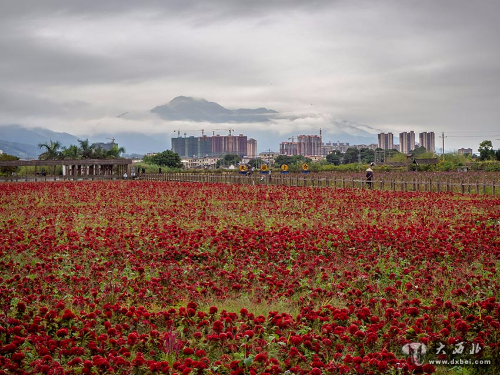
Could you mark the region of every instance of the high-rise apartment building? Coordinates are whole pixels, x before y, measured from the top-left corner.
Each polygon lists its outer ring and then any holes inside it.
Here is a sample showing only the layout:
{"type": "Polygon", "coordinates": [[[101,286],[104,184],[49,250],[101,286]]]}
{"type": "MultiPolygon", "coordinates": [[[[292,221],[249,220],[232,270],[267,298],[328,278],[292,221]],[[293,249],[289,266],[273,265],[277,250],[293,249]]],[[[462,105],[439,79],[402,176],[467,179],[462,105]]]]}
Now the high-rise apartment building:
{"type": "Polygon", "coordinates": [[[172,143],[172,151],[175,153],[180,154],[178,155],[182,157],[185,156],[185,138],[179,137],[175,138],[173,138],[171,139],[172,143]]]}
{"type": "Polygon", "coordinates": [[[419,133],[419,146],[421,146],[425,147],[427,151],[434,152],[435,152],[435,133],[433,132],[423,132],[419,133]]]}
{"type": "Polygon", "coordinates": [[[399,145],[400,150],[398,150],[402,153],[406,153],[406,154],[415,149],[415,135],[414,131],[409,131],[411,132],[407,132],[399,133],[400,147],[399,145]]]}
{"type": "Polygon", "coordinates": [[[247,140],[247,156],[250,158],[256,158],[257,156],[257,142],[255,139],[251,138],[247,140]]]}
{"type": "Polygon", "coordinates": [[[294,155],[298,155],[298,143],[296,142],[281,142],[280,145],[280,154],[283,155],[293,156],[294,155]]]}
{"type": "Polygon", "coordinates": [[[279,153],[282,155],[287,155],[291,156],[295,155],[312,156],[318,156],[322,155],[322,148],[321,136],[313,135],[299,135],[296,142],[281,142],[279,147],[280,147],[279,153]]]}
{"type": "Polygon", "coordinates": [[[192,136],[188,136],[190,137],[185,138],[185,148],[184,155],[189,157],[198,156],[198,137],[192,136]]]}
{"type": "Polygon", "coordinates": [[[384,150],[389,150],[394,148],[393,135],[394,134],[390,132],[388,133],[382,133],[378,134],[378,147],[384,150]]]}
{"type": "MultiPolygon", "coordinates": [[[[235,135],[222,136],[220,135],[195,137],[193,136],[172,138],[172,151],[177,153],[182,157],[189,157],[222,156],[228,154],[235,154],[241,157],[248,155],[248,141],[247,136],[241,134],[234,136],[235,135]]],[[[256,142],[254,139],[255,145],[255,155],[256,153],[256,142]]]]}
{"type": "Polygon", "coordinates": [[[321,148],[322,144],[321,140],[321,136],[313,135],[300,135],[297,137],[298,151],[297,151],[299,155],[308,156],[312,156],[321,155],[321,148]]]}

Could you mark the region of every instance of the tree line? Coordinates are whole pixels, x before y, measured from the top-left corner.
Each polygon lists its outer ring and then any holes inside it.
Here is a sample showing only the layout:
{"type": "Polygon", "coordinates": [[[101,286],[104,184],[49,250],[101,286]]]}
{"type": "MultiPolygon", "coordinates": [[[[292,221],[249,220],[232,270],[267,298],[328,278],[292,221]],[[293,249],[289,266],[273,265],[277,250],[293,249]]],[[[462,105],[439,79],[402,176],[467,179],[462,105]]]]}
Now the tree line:
{"type": "Polygon", "coordinates": [[[77,160],[82,159],[112,159],[119,158],[125,151],[125,149],[113,143],[111,149],[105,149],[95,144],[96,143],[90,144],[89,140],[78,140],[79,145],[71,145],[67,147],[63,147],[59,141],[54,141],[50,140],[50,142],[39,143],[38,147],[44,151],[39,156],[39,160],[52,160],[75,159],[77,160]]]}

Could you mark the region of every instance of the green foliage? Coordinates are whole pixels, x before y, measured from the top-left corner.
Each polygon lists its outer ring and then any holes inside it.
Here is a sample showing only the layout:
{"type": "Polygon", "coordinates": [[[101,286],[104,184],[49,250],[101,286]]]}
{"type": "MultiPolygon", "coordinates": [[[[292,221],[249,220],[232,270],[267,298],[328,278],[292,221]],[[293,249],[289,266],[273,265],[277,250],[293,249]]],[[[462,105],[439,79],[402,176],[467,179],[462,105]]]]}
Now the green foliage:
{"type": "Polygon", "coordinates": [[[454,164],[450,161],[441,161],[435,167],[437,171],[451,171],[455,169],[455,164],[454,164]]]}
{"type": "Polygon", "coordinates": [[[98,147],[94,144],[90,144],[88,139],[84,140],[78,140],[79,145],[71,145],[67,147],[62,147],[59,141],[53,142],[51,139],[50,143],[41,143],[37,146],[46,150],[39,156],[39,160],[46,160],[69,159],[75,160],[82,159],[109,159],[120,158],[120,155],[125,152],[124,148],[114,144],[110,150],[106,150],[101,147],[98,147]]]}
{"type": "MultiPolygon", "coordinates": [[[[18,167],[1,167],[0,169],[0,173],[4,175],[12,175],[10,174],[15,173],[18,171],[18,167]]],[[[13,161],[18,160],[20,159],[16,156],[10,155],[5,153],[1,153],[3,154],[0,154],[0,161],[13,161]]]]}
{"type": "Polygon", "coordinates": [[[144,157],[143,162],[150,164],[155,164],[161,167],[165,166],[169,168],[182,168],[182,163],[179,154],[175,153],[170,150],[166,150],[162,152],[150,157],[144,157]]]}
{"type": "Polygon", "coordinates": [[[359,162],[359,151],[358,149],[353,147],[349,147],[344,154],[344,164],[356,163],[359,162]]]}
{"type": "Polygon", "coordinates": [[[63,159],[80,159],[81,157],[79,148],[75,145],[71,145],[68,147],[63,147],[62,152],[63,159]]]}
{"type": "Polygon", "coordinates": [[[256,158],[254,158],[249,160],[248,165],[250,165],[250,167],[257,168],[258,168],[261,162],[260,159],[256,158]]]}
{"type": "Polygon", "coordinates": [[[275,158],[275,166],[281,168],[282,165],[285,164],[289,165],[293,164],[293,160],[292,156],[284,155],[279,155],[279,156],[275,158]]]}
{"type": "Polygon", "coordinates": [[[113,158],[120,158],[121,153],[125,153],[125,149],[122,147],[118,147],[118,145],[114,144],[113,144],[112,148],[106,152],[105,157],[106,159],[113,158]]]}
{"type": "Polygon", "coordinates": [[[43,153],[39,155],[39,159],[42,160],[55,160],[60,159],[62,158],[61,147],[61,143],[58,141],[52,141],[51,139],[49,143],[46,142],[38,144],[39,149],[46,149],[43,153]]]}
{"type": "Polygon", "coordinates": [[[342,153],[338,150],[335,150],[326,156],[326,161],[330,164],[336,165],[340,165],[342,157],[342,153]]]}
{"type": "Polygon", "coordinates": [[[397,152],[398,153],[395,153],[388,158],[387,159],[388,162],[406,162],[407,157],[406,156],[405,154],[397,152]]]}
{"type": "Polygon", "coordinates": [[[425,147],[421,146],[415,149],[410,152],[414,157],[419,157],[424,158],[423,154],[427,153],[427,151],[425,147]]]}
{"type": "Polygon", "coordinates": [[[480,155],[479,154],[479,158],[481,161],[488,160],[492,160],[495,155],[495,153],[493,149],[492,142],[488,140],[487,140],[480,142],[478,150],[480,155]]]}
{"type": "Polygon", "coordinates": [[[295,155],[291,156],[285,155],[279,155],[275,160],[275,166],[280,168],[282,164],[287,164],[293,170],[294,167],[300,168],[300,167],[303,163],[307,163],[311,164],[312,160],[301,155],[295,155]]]}
{"type": "Polygon", "coordinates": [[[371,163],[375,161],[375,151],[367,148],[362,148],[361,150],[360,148],[361,162],[367,164],[371,163]]]}
{"type": "Polygon", "coordinates": [[[241,159],[241,157],[237,155],[231,154],[225,154],[223,158],[218,160],[216,164],[216,168],[226,168],[232,165],[236,166],[240,163],[241,159]]]}
{"type": "Polygon", "coordinates": [[[484,162],[481,166],[484,171],[500,171],[500,163],[492,161],[488,162],[484,162]]]}

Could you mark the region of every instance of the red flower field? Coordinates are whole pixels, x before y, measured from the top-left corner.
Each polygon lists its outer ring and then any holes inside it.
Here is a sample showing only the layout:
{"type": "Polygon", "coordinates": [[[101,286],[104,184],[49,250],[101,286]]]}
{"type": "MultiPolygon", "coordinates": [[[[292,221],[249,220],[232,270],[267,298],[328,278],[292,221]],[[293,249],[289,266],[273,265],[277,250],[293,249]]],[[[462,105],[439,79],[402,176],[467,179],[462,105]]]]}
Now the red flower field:
{"type": "Polygon", "coordinates": [[[315,188],[132,181],[103,182],[3,183],[0,189],[0,374],[145,374],[382,374],[439,373],[443,367],[432,360],[463,361],[467,374],[496,373],[500,370],[500,305],[498,301],[500,257],[500,198],[446,193],[413,193],[315,188]]]}

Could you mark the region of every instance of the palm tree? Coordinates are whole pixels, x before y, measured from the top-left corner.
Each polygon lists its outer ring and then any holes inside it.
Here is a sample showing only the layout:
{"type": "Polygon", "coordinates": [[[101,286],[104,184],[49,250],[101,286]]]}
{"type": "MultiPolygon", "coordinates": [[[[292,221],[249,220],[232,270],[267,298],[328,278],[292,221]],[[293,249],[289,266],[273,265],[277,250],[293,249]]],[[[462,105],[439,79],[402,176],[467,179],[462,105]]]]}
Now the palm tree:
{"type": "Polygon", "coordinates": [[[63,147],[62,152],[63,158],[66,159],[80,159],[81,155],[80,154],[80,150],[77,146],[73,145],[68,146],[70,147],[63,147]]]}
{"type": "Polygon", "coordinates": [[[50,143],[45,142],[43,143],[39,143],[38,146],[40,149],[45,148],[45,151],[41,154],[39,156],[39,160],[53,160],[60,159],[61,157],[61,153],[60,149],[62,144],[58,141],[54,142],[50,139],[50,143]]]}
{"type": "Polygon", "coordinates": [[[88,139],[84,140],[77,139],[80,145],[80,149],[81,155],[83,159],[90,159],[94,157],[95,148],[94,144],[90,145],[88,139]]]}
{"type": "Polygon", "coordinates": [[[115,144],[114,143],[111,149],[112,150],[107,151],[106,156],[106,158],[120,158],[120,154],[125,153],[125,148],[123,147],[119,147],[115,144]]]}
{"type": "MultiPolygon", "coordinates": [[[[39,155],[39,159],[42,160],[55,160],[60,159],[62,158],[62,154],[60,150],[62,144],[58,141],[54,142],[51,139],[49,144],[48,142],[38,144],[39,149],[45,148],[45,152],[39,155]]],[[[56,166],[54,164],[53,169],[53,174],[55,175],[56,166]]]]}

